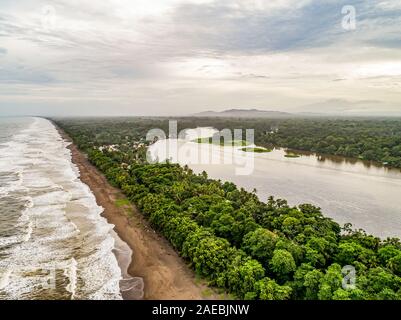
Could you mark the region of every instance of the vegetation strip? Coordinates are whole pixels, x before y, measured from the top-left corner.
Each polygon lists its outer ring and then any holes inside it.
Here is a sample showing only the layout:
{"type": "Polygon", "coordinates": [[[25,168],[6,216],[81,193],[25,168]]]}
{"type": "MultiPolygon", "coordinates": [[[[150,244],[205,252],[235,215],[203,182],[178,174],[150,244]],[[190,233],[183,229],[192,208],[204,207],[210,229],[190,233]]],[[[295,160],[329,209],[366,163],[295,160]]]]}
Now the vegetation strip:
{"type": "MultiPolygon", "coordinates": [[[[202,277],[207,278],[211,284],[223,288],[242,299],[401,299],[401,244],[399,239],[388,239],[383,241],[360,230],[354,232],[348,224],[342,230],[337,223],[323,216],[319,209],[309,204],[291,207],[283,200],[270,198],[266,203],[260,201],[255,194],[237,188],[233,183],[216,181],[208,178],[206,173],[195,175],[189,168],[171,164],[149,164],[145,162],[146,146],[124,150],[123,144],[119,144],[120,150],[98,150],[96,136],[97,130],[108,131],[112,137],[119,131],[105,127],[97,128],[93,133],[74,125],[70,126],[64,123],[64,128],[86,148],[90,159],[106,176],[110,182],[122,189],[129,199],[137,205],[155,228],[161,232],[202,277]],[[349,277],[341,272],[346,265],[354,266],[358,281],[345,288],[343,281],[349,277]]],[[[139,136],[146,133],[137,131],[139,136]]]]}

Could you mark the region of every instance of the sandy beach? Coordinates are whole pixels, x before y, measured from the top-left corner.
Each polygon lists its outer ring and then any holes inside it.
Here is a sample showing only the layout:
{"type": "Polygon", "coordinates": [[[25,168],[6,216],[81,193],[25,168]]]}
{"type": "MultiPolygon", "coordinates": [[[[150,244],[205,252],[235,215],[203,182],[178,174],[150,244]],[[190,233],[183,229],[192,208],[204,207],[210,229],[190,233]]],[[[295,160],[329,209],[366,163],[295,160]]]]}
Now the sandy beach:
{"type": "MultiPolygon", "coordinates": [[[[191,299],[195,300],[208,299],[215,299],[219,297],[196,277],[194,273],[179,256],[166,239],[161,236],[154,231],[135,206],[127,203],[126,198],[120,190],[110,185],[102,173],[89,162],[84,154],[79,150],[75,144],[71,144],[69,148],[72,154],[72,161],[79,168],[81,181],[88,185],[94,194],[98,204],[104,208],[103,215],[109,223],[115,226],[114,230],[123,241],[128,245],[132,252],[132,256],[127,272],[131,277],[143,278],[144,286],[143,300],[170,300],[191,299]],[[116,201],[125,204],[117,206],[116,201]]],[[[127,265],[127,261],[117,255],[120,266],[127,265]]],[[[72,141],[62,130],[58,128],[61,135],[66,141],[72,141]]],[[[123,294],[123,299],[132,299],[132,297],[123,294]]]]}

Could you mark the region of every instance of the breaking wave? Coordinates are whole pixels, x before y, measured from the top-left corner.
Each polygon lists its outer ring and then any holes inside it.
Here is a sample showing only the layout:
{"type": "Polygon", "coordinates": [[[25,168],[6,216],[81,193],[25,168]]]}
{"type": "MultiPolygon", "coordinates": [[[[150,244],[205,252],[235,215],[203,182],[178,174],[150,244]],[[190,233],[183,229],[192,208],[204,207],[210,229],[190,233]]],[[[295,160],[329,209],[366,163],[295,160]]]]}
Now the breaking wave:
{"type": "Polygon", "coordinates": [[[72,162],[68,145],[60,136],[53,124],[44,119],[32,118],[25,128],[15,133],[9,141],[1,143],[0,164],[0,299],[121,299],[120,284],[122,273],[114,253],[115,239],[111,232],[113,227],[101,215],[103,209],[97,205],[94,196],[88,187],[80,181],[78,170],[72,162]]]}

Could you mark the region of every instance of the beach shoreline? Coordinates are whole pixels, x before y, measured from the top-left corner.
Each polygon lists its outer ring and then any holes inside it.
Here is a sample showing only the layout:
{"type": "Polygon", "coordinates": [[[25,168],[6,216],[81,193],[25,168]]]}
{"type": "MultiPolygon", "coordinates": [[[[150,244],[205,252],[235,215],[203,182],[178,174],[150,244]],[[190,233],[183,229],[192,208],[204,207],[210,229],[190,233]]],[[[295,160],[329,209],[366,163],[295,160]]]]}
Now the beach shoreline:
{"type": "Polygon", "coordinates": [[[102,215],[110,224],[114,225],[114,231],[123,242],[128,246],[132,253],[131,260],[127,259],[126,254],[116,254],[119,265],[122,270],[123,277],[128,276],[132,279],[143,279],[143,296],[139,294],[141,284],[139,280],[135,293],[122,291],[123,299],[132,300],[136,299],[153,300],[192,300],[219,299],[218,295],[203,282],[196,278],[194,273],[172,247],[168,241],[154,231],[146,220],[133,204],[118,206],[115,201],[124,201],[128,202],[122,191],[110,185],[103,174],[89,162],[86,156],[82,153],[65,132],[54,124],[63,139],[71,144],[67,147],[71,153],[72,161],[78,168],[81,181],[87,185],[94,195],[99,206],[104,208],[102,215]],[[204,296],[207,291],[207,297],[204,296]]]}

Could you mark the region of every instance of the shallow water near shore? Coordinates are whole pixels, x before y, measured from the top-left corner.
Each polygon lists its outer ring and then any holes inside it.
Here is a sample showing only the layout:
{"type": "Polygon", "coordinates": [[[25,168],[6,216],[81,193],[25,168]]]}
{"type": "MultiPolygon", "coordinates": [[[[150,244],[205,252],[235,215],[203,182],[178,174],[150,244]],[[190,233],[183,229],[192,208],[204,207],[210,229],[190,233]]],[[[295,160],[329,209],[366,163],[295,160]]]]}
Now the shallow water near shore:
{"type": "Polygon", "coordinates": [[[54,126],[48,120],[36,118],[21,118],[17,119],[1,119],[0,132],[0,299],[121,299],[120,284],[122,273],[113,250],[115,249],[115,237],[112,233],[112,227],[101,215],[103,209],[97,205],[94,196],[87,186],[80,181],[77,168],[72,164],[70,152],[54,126]]]}
{"type": "Polygon", "coordinates": [[[304,203],[311,203],[322,208],[323,214],[332,218],[341,225],[352,222],[354,228],[362,228],[370,233],[383,238],[390,237],[401,237],[401,170],[391,169],[361,161],[337,157],[328,157],[305,153],[296,158],[286,158],[286,150],[278,149],[265,153],[251,153],[241,151],[239,147],[226,147],[190,142],[195,139],[194,132],[202,132],[198,130],[190,130],[191,134],[186,140],[161,140],[152,145],[149,150],[152,157],[160,161],[170,159],[183,165],[187,165],[198,174],[205,170],[210,178],[233,182],[238,186],[250,191],[255,188],[260,199],[266,201],[269,196],[285,199],[292,205],[298,205],[304,203]],[[252,161],[252,169],[249,174],[239,176],[238,171],[244,164],[245,155],[252,161]],[[191,161],[195,159],[213,159],[213,162],[191,161]],[[191,153],[198,156],[192,157],[187,155],[191,153]],[[227,158],[232,163],[224,163],[227,158]],[[199,156],[202,152],[207,157],[199,156]]]}

